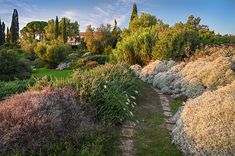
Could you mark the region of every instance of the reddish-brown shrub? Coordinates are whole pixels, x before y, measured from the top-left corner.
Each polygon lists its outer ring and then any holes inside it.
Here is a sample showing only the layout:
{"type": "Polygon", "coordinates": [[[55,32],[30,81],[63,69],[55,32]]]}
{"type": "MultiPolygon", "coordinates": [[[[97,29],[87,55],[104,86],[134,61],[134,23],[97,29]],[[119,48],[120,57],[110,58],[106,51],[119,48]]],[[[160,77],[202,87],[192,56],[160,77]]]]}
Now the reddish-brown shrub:
{"type": "Polygon", "coordinates": [[[68,88],[62,89],[53,89],[47,88],[41,91],[30,91],[17,95],[13,96],[6,100],[0,103],[0,153],[5,151],[9,149],[19,149],[23,150],[30,149],[35,149],[37,150],[44,146],[51,141],[55,141],[62,138],[70,138],[76,133],[83,128],[90,128],[94,123],[94,109],[92,106],[80,101],[80,99],[77,95],[74,90],[68,88]]]}

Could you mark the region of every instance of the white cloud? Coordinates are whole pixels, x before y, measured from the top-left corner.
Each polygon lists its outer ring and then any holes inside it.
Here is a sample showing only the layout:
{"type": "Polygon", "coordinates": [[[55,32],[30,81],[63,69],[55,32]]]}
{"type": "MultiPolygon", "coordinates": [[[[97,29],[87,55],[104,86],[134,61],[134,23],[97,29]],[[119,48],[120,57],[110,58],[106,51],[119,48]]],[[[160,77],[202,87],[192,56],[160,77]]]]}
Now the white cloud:
{"type": "Polygon", "coordinates": [[[68,10],[64,12],[63,16],[67,17],[71,19],[77,18],[78,16],[78,12],[77,14],[76,10],[68,10]]]}
{"type": "MultiPolygon", "coordinates": [[[[41,10],[44,8],[38,8],[30,3],[30,4],[25,0],[0,0],[0,18],[3,17],[2,19],[9,25],[10,25],[11,18],[13,9],[17,8],[19,13],[20,26],[21,28],[31,21],[40,20],[48,21],[50,19],[55,18],[55,16],[59,16],[59,18],[64,17],[68,17],[73,21],[77,20],[80,25],[80,30],[85,31],[87,25],[91,24],[93,27],[97,27],[101,24],[114,24],[114,19],[116,19],[118,23],[118,26],[122,27],[126,27],[129,22],[128,22],[131,12],[132,5],[135,0],[120,0],[114,1],[108,0],[93,7],[88,10],[82,9],[69,9],[58,11],[56,9],[50,10],[41,10]]],[[[147,0],[137,0],[137,3],[140,3],[147,0]]]]}

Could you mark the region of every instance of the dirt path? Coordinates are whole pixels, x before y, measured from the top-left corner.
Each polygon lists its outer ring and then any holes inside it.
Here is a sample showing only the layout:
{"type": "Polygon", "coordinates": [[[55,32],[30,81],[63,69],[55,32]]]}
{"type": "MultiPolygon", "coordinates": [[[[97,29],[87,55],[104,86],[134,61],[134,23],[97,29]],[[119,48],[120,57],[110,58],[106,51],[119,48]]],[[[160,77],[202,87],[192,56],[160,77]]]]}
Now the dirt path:
{"type": "Polygon", "coordinates": [[[148,84],[143,84],[142,87],[143,89],[138,98],[138,105],[134,111],[135,121],[123,125],[122,130],[122,140],[121,148],[124,156],[169,156],[167,155],[174,156],[182,155],[175,147],[175,146],[171,144],[170,134],[169,130],[171,130],[173,126],[169,119],[172,115],[169,103],[168,97],[163,94],[157,90],[152,88],[148,84]]]}

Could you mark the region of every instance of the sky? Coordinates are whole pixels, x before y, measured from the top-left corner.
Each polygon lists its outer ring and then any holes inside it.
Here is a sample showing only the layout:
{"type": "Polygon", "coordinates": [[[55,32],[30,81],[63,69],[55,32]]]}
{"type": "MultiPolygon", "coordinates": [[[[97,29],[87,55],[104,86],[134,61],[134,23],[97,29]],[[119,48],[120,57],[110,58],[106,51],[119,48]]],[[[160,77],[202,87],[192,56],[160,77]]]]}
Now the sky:
{"type": "Polygon", "coordinates": [[[117,19],[118,25],[122,28],[127,27],[130,19],[133,3],[136,2],[138,7],[139,14],[142,12],[149,13],[156,16],[159,19],[168,24],[173,25],[178,22],[185,22],[190,14],[196,17],[201,17],[201,23],[209,26],[209,28],[220,34],[235,34],[235,0],[0,0],[0,17],[9,27],[13,10],[17,8],[19,15],[20,28],[23,28],[28,22],[40,20],[41,21],[47,21],[57,16],[62,17],[68,17],[73,21],[77,20],[80,25],[80,31],[85,31],[87,25],[91,24],[93,27],[97,27],[101,24],[114,24],[114,19],[117,19]]]}

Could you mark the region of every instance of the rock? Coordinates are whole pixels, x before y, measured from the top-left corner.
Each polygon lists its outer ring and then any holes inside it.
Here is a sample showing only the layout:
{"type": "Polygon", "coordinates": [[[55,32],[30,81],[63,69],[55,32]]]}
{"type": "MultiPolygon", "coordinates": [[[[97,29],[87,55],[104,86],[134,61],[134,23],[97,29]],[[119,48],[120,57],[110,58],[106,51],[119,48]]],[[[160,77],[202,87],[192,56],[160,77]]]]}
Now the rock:
{"type": "Polygon", "coordinates": [[[56,70],[63,70],[67,68],[69,68],[71,63],[67,63],[63,62],[61,63],[57,66],[56,70]]]}

